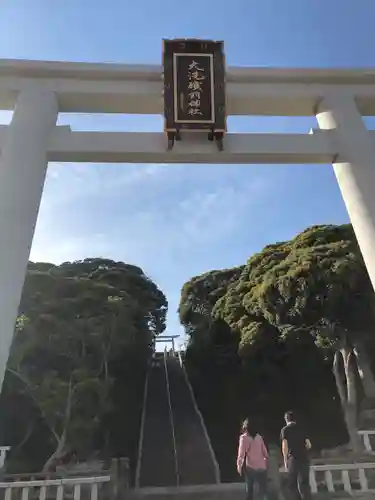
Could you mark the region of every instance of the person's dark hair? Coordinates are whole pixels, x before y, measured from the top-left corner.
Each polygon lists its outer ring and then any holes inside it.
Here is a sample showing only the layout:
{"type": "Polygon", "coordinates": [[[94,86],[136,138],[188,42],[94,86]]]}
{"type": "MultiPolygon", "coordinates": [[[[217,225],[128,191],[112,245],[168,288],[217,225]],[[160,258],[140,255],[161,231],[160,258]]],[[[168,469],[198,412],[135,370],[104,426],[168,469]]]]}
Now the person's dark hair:
{"type": "Polygon", "coordinates": [[[284,417],[286,421],[287,422],[293,422],[295,421],[295,417],[293,412],[292,411],[289,411],[285,412],[285,413],[284,417]]]}
{"type": "Polygon", "coordinates": [[[242,433],[246,433],[250,435],[251,437],[255,437],[257,434],[258,433],[255,426],[253,425],[249,419],[245,419],[242,424],[241,429],[242,433]]]}

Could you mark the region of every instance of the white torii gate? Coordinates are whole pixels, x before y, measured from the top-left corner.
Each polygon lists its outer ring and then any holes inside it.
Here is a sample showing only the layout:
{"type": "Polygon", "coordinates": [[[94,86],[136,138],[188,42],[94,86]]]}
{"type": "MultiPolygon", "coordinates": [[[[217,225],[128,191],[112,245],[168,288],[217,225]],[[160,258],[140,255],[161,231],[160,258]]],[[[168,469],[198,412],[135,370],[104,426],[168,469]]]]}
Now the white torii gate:
{"type": "MultiPolygon", "coordinates": [[[[209,142],[199,134],[191,134],[190,139],[176,143],[172,151],[167,151],[164,133],[74,132],[68,127],[56,127],[58,112],[163,114],[162,68],[158,66],[134,66],[103,64],[0,60],[0,109],[14,109],[11,125],[0,128],[0,387],[3,380],[39,208],[48,161],[71,162],[180,163],[333,163],[333,167],[372,282],[375,289],[375,135],[367,130],[361,115],[375,115],[375,70],[342,70],[229,68],[227,72],[227,114],[232,115],[258,115],[299,116],[316,115],[320,130],[313,130],[308,134],[227,134],[224,140],[224,151],[219,152],[214,144],[209,142]]],[[[319,186],[311,186],[318,194],[319,186]]]]}

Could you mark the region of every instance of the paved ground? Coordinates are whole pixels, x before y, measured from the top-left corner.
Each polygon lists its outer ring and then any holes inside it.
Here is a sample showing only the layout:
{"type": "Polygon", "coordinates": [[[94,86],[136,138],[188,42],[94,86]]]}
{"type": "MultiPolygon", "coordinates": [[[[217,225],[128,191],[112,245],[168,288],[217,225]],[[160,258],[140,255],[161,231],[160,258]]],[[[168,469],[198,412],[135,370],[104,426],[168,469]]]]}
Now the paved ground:
{"type": "MultiPolygon", "coordinates": [[[[156,488],[142,490],[144,491],[133,492],[131,500],[220,500],[244,500],[245,493],[243,484],[235,483],[228,484],[202,486],[198,486],[175,488],[166,488],[160,489],[156,488]]],[[[325,494],[313,495],[313,500],[346,500],[350,498],[357,500],[374,500],[375,496],[372,492],[366,495],[358,495],[352,496],[339,493],[337,494],[325,494]]]]}

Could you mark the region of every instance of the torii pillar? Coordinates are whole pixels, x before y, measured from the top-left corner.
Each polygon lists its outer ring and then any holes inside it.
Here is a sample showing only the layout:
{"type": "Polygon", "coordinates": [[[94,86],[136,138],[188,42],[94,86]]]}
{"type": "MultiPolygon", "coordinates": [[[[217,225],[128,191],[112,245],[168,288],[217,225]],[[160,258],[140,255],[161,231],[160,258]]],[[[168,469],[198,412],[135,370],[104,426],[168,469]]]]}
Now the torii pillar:
{"type": "Polygon", "coordinates": [[[0,389],[3,382],[6,366],[11,345],[27,266],[39,209],[47,168],[47,150],[49,134],[56,124],[58,113],[57,100],[53,92],[31,85],[20,92],[16,104],[11,123],[8,128],[1,156],[0,169],[0,331],[0,389]]]}
{"type": "Polygon", "coordinates": [[[331,130],[338,155],[333,165],[334,170],[342,195],[347,210],[374,289],[375,291],[375,150],[368,130],[358,109],[353,95],[337,90],[322,100],[318,105],[316,117],[320,128],[326,130],[331,130]]]}

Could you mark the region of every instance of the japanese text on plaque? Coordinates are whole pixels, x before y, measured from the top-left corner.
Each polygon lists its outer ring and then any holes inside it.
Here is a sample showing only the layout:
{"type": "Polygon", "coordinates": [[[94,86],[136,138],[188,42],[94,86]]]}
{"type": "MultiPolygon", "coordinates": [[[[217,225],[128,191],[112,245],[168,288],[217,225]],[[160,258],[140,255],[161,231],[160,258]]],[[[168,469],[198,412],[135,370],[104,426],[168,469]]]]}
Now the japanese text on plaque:
{"type": "Polygon", "coordinates": [[[203,82],[206,78],[205,74],[205,69],[199,66],[199,62],[198,64],[194,59],[188,67],[188,116],[203,116],[201,109],[201,98],[203,91],[203,82]]]}

